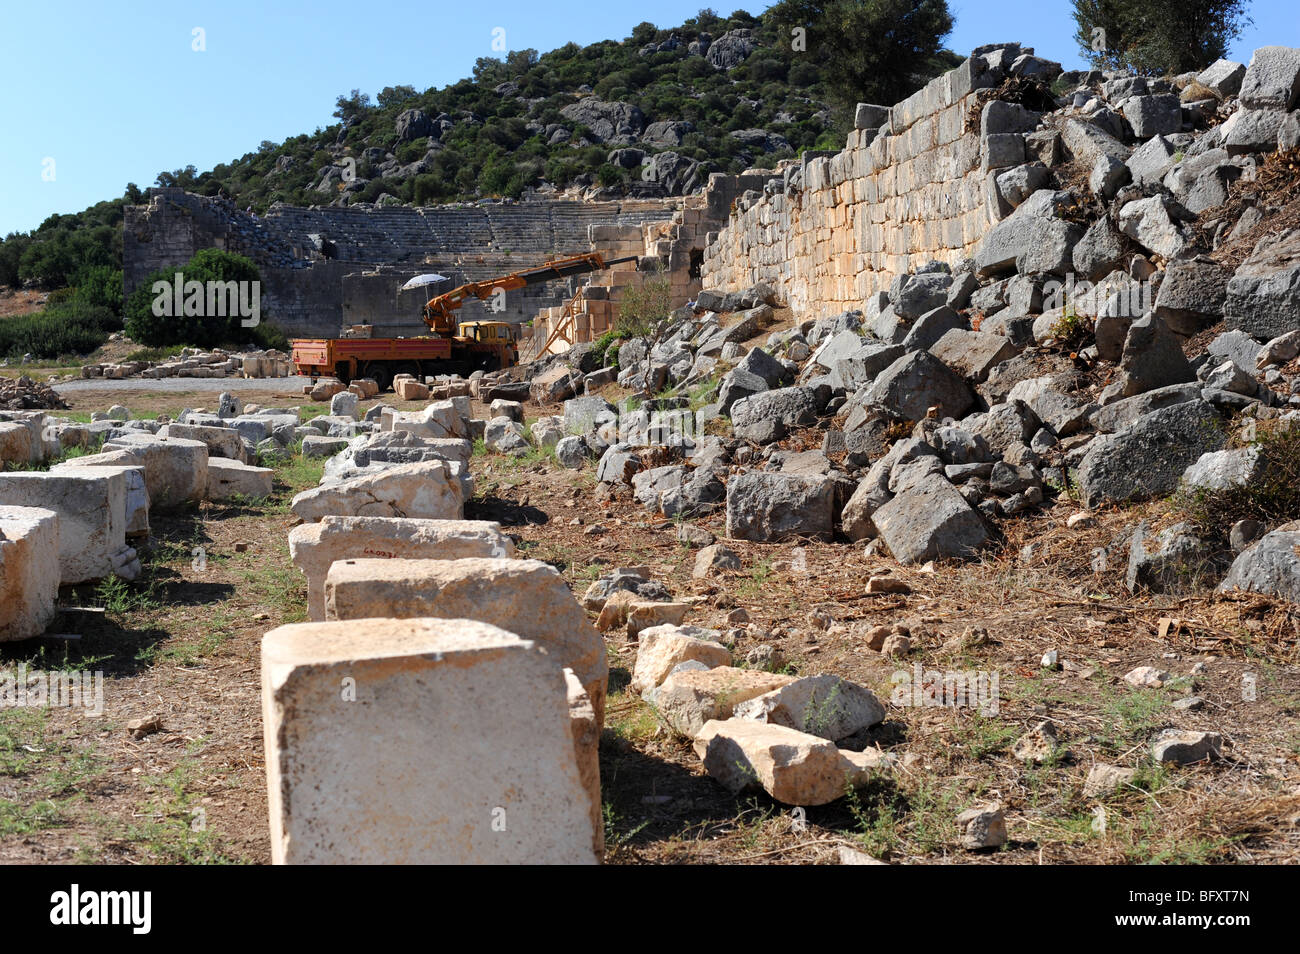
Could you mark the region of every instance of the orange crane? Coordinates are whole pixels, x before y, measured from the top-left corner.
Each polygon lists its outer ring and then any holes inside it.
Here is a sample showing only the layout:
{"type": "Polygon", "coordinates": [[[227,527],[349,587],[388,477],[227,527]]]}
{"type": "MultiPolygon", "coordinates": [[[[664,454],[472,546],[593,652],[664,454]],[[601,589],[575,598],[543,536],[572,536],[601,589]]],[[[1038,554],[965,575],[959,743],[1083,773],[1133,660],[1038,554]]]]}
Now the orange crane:
{"type": "Polygon", "coordinates": [[[345,383],[359,377],[373,378],[382,390],[388,388],[396,374],[407,373],[419,379],[428,374],[458,373],[466,376],[476,370],[495,371],[518,363],[517,326],[509,322],[488,320],[457,323],[456,312],[471,298],[487,301],[512,290],[588,272],[603,270],[618,264],[636,260],[636,255],[607,261],[599,253],[588,253],[556,260],[496,278],[464,284],[427,300],[420,315],[433,335],[408,338],[372,338],[350,337],[293,340],[292,356],[297,372],[315,381],[319,376],[334,376],[345,383]]]}

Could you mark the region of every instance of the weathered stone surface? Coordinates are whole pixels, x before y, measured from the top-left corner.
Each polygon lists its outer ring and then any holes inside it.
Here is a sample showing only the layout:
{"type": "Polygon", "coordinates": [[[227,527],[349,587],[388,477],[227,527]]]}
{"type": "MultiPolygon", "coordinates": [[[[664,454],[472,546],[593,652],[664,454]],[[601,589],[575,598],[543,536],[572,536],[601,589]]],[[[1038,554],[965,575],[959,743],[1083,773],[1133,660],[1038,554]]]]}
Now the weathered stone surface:
{"type": "Polygon", "coordinates": [[[1174,490],[1187,467],[1204,453],[1220,449],[1226,441],[1222,421],[1212,405],[1200,398],[1150,412],[1116,433],[1095,439],[1077,469],[1081,497],[1085,506],[1093,508],[1107,502],[1118,502],[1167,494],[1174,490]]]}
{"type": "Polygon", "coordinates": [[[249,463],[240,432],[235,428],[169,423],[158,430],[157,436],[163,438],[199,441],[207,445],[209,458],[220,457],[249,463]]]}
{"type": "Polygon", "coordinates": [[[972,808],[959,814],[956,821],[960,834],[962,847],[968,850],[977,850],[997,847],[1005,843],[1008,837],[1003,812],[999,805],[994,804],[972,808]]]}
{"type": "Polygon", "coordinates": [[[907,564],[942,558],[968,558],[988,540],[988,531],[979,515],[944,477],[938,474],[931,474],[877,509],[872,515],[872,521],[895,559],[907,564]]]}
{"type": "Polygon", "coordinates": [[[793,676],[769,673],[759,670],[718,666],[706,669],[684,669],[671,673],[653,693],[653,703],[668,724],[678,733],[690,737],[696,736],[707,721],[730,719],[737,705],[793,682],[793,676]]]}
{"type": "Polygon", "coordinates": [[[1181,340],[1156,316],[1150,315],[1132,323],[1126,338],[1121,360],[1122,375],[1119,383],[1122,395],[1127,397],[1175,384],[1194,381],[1196,376],[1182,349],[1181,340]]]}
{"type": "Polygon", "coordinates": [[[125,507],[126,533],[128,537],[147,536],[150,528],[149,519],[150,500],[146,483],[143,464],[128,451],[117,450],[104,453],[83,456],[69,459],[51,468],[51,472],[76,471],[89,467],[97,467],[119,472],[123,475],[125,483],[125,507]]]}
{"type": "Polygon", "coordinates": [[[1242,80],[1239,97],[1243,106],[1252,109],[1291,110],[1300,105],[1300,49],[1281,46],[1267,46],[1256,49],[1242,80]]]}
{"type": "Polygon", "coordinates": [[[423,411],[403,412],[385,408],[381,417],[381,429],[385,431],[409,431],[419,436],[429,438],[449,438],[472,439],[469,421],[469,399],[464,397],[430,403],[423,411]]]}
{"type": "Polygon", "coordinates": [[[920,274],[902,275],[895,283],[895,289],[891,289],[891,303],[896,314],[905,319],[914,320],[926,313],[945,305],[948,291],[952,283],[952,276],[946,272],[929,272],[920,274]]]}
{"type": "Polygon", "coordinates": [[[1053,216],[1070,201],[1069,193],[1042,189],[1032,194],[1009,216],[988,232],[975,254],[976,274],[982,278],[1013,269],[1017,259],[1031,249],[1033,243],[1041,238],[1041,222],[1053,216]]]}
{"type": "Polygon", "coordinates": [[[979,382],[985,380],[992,368],[1015,355],[1018,351],[1009,338],[999,335],[956,328],[947,331],[928,351],[938,360],[950,369],[963,377],[979,382]]]}
{"type": "Polygon", "coordinates": [[[58,514],[59,552],[59,581],[64,585],[96,580],[112,575],[120,560],[119,554],[125,550],[126,517],[125,512],[126,478],[121,467],[84,467],[74,470],[0,473],[0,500],[7,506],[50,510],[58,514]]]}
{"type": "Polygon", "coordinates": [[[974,399],[971,391],[962,378],[927,351],[917,351],[902,356],[881,372],[863,395],[863,403],[907,420],[917,421],[925,418],[929,408],[939,406],[943,415],[959,417],[970,407],[974,399]]]}
{"type": "Polygon", "coordinates": [[[1245,65],[1221,57],[1197,75],[1196,81],[1212,90],[1225,99],[1238,94],[1246,71],[1245,65]]]}
{"type": "Polygon", "coordinates": [[[1300,228],[1289,232],[1260,244],[1235,272],[1228,283],[1224,309],[1225,323],[1229,329],[1243,331],[1263,342],[1297,329],[1300,312],[1300,228]]]}
{"type": "Polygon", "coordinates": [[[1167,135],[1178,133],[1182,127],[1182,115],[1178,96],[1174,94],[1154,94],[1129,97],[1122,105],[1122,113],[1133,129],[1134,135],[1140,139],[1146,139],[1156,135],[1167,135]]]}
{"type": "Polygon", "coordinates": [[[607,424],[617,424],[618,412],[616,408],[599,396],[586,396],[565,401],[563,408],[563,425],[566,433],[573,435],[585,435],[596,431],[607,424]]]}
{"type": "Polygon", "coordinates": [[[714,572],[720,570],[741,570],[741,561],[738,555],[731,549],[721,544],[714,543],[705,546],[697,553],[693,569],[693,578],[700,579],[706,578],[714,572]]]}
{"type": "Polygon", "coordinates": [[[1113,433],[1121,430],[1152,411],[1200,398],[1200,386],[1194,383],[1173,385],[1139,394],[1093,410],[1087,420],[1098,432],[1113,433]]]}
{"type": "Polygon", "coordinates": [[[216,501],[227,500],[236,496],[251,499],[267,498],[272,493],[274,471],[270,468],[251,466],[236,460],[217,457],[208,459],[208,475],[207,498],[216,501]]]}
{"type": "Polygon", "coordinates": [[[532,448],[528,440],[528,434],[523,425],[503,416],[488,421],[484,431],[484,442],[487,448],[499,453],[520,454],[525,453],[532,448]]]}
{"type": "Polygon", "coordinates": [[[1129,157],[1126,163],[1130,171],[1133,183],[1143,188],[1160,181],[1174,164],[1174,158],[1178,151],[1168,138],[1157,134],[1135,150],[1129,157]]]}
{"type": "Polygon", "coordinates": [[[130,434],[104,442],[103,451],[126,450],[143,466],[151,505],[157,507],[173,507],[188,501],[200,501],[206,496],[208,477],[208,447],[202,441],[177,438],[160,438],[151,434],[130,434]]]}
{"type": "Polygon", "coordinates": [[[1240,553],[1233,562],[1219,587],[1220,592],[1227,592],[1235,588],[1262,593],[1300,604],[1300,532],[1289,530],[1278,530],[1265,535],[1259,542],[1240,553]]]}
{"type": "Polygon", "coordinates": [[[689,660],[695,660],[710,668],[731,665],[731,654],[723,645],[711,637],[718,635],[714,631],[668,624],[643,629],[639,634],[637,653],[630,685],[633,690],[643,693],[657,689],[678,665],[689,660]]]}
{"type": "Polygon", "coordinates": [[[1134,533],[1131,542],[1125,585],[1131,593],[1143,587],[1156,592],[1189,589],[1201,581],[1209,569],[1211,547],[1185,523],[1176,524],[1156,534],[1149,534],[1144,521],[1134,533]]]}
{"type": "Polygon", "coordinates": [[[608,669],[603,641],[555,569],[537,560],[467,558],[459,559],[341,559],[330,566],[324,585],[326,620],[366,619],[371,617],[469,619],[498,626],[539,644],[564,667],[572,669],[581,681],[602,725],[608,669]]]}
{"type": "Polygon", "coordinates": [[[60,542],[58,513],[44,508],[0,505],[0,642],[24,640],[41,634],[55,617],[60,577],[60,542]]]}
{"type": "Polygon", "coordinates": [[[889,345],[878,342],[862,342],[859,348],[847,356],[835,361],[831,374],[832,386],[841,386],[850,392],[870,383],[880,372],[905,353],[905,349],[900,345],[889,345]]]}
{"type": "Polygon", "coordinates": [[[842,758],[833,742],[783,726],[733,718],[706,722],[696,737],[694,747],[710,776],[732,792],[761,789],[777,800],[790,805],[814,806],[828,803],[846,794],[851,767],[842,758]]]}
{"type": "Polygon", "coordinates": [[[1249,153],[1272,152],[1277,148],[1279,134],[1286,114],[1272,109],[1243,109],[1238,110],[1224,125],[1222,139],[1223,147],[1231,157],[1249,153]]]}
{"type": "Polygon", "coordinates": [[[286,626],[269,632],[262,642],[262,688],[273,863],[382,863],[595,863],[600,837],[593,820],[589,779],[578,765],[567,682],[562,668],[534,643],[492,626],[468,620],[376,619],[286,626]],[[340,693],[352,685],[355,702],[340,693]]]}
{"type": "Polygon", "coordinates": [[[835,484],[825,477],[749,472],[731,478],[727,486],[726,513],[726,532],[728,537],[761,542],[773,542],[800,536],[829,539],[833,530],[835,484]]]}
{"type": "Polygon", "coordinates": [[[1189,489],[1220,491],[1248,485],[1259,478],[1263,470],[1264,462],[1259,446],[1253,445],[1247,447],[1206,453],[1189,466],[1184,473],[1182,483],[1189,489]]]}
{"type": "Polygon", "coordinates": [[[292,499],[291,510],[306,523],[328,516],[408,517],[447,520],[462,520],[465,491],[454,465],[442,460],[396,466],[380,472],[301,492],[292,499]]]}
{"type": "Polygon", "coordinates": [[[1193,334],[1222,317],[1229,273],[1215,262],[1199,260],[1169,263],[1155,301],[1155,315],[1164,321],[1172,331],[1187,335],[1193,334]]]}
{"type": "Polygon", "coordinates": [[[759,443],[769,443],[784,438],[791,429],[811,424],[816,421],[817,404],[812,390],[807,387],[798,386],[761,392],[737,401],[731,408],[731,417],[735,436],[743,440],[749,440],[759,443]]]}
{"type": "Polygon", "coordinates": [[[1153,196],[1148,198],[1134,200],[1127,203],[1120,209],[1119,220],[1120,230],[1149,250],[1169,259],[1175,258],[1187,247],[1188,241],[1179,223],[1172,214],[1167,200],[1162,196],[1153,196]]]}
{"type": "Polygon", "coordinates": [[[326,576],[333,562],[351,559],[431,559],[506,558],[514,555],[514,545],[510,538],[501,532],[499,524],[485,521],[441,520],[355,516],[325,516],[319,522],[300,525],[289,532],[290,556],[308,580],[308,611],[310,620],[321,621],[326,618],[324,588],[326,576]]]}
{"type": "Polygon", "coordinates": [[[736,706],[734,710],[735,717],[780,725],[834,741],[840,740],[881,722],[885,715],[885,708],[870,690],[835,675],[826,674],[801,678],[736,706]]]}

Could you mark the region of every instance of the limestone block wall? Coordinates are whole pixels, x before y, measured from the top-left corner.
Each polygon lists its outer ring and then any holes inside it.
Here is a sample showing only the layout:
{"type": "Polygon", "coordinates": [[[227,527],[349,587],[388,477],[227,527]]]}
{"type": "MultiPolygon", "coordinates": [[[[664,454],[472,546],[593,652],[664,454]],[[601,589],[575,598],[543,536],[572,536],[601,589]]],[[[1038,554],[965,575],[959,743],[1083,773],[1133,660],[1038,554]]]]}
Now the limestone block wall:
{"type": "Polygon", "coordinates": [[[770,284],[797,314],[820,314],[860,307],[872,292],[888,287],[892,277],[933,259],[953,263],[969,255],[994,221],[984,199],[988,172],[981,167],[981,134],[963,131],[976,88],[993,85],[997,78],[969,59],[892,108],[880,129],[853,129],[842,152],[786,167],[782,181],[772,181],[759,193],[748,193],[737,200],[735,213],[705,248],[701,277],[705,288],[735,291],[761,281],[770,284]]]}
{"type": "MultiPolygon", "coordinates": [[[[175,188],[151,189],[149,205],[125,209],[123,253],[125,290],[128,295],[153,271],[181,265],[201,248],[217,248],[247,255],[259,264],[263,280],[263,312],[292,335],[336,335],[344,324],[374,324],[377,334],[417,335],[427,332],[419,317],[419,293],[398,293],[407,277],[434,270],[450,279],[434,291],[448,290],[461,283],[491,278],[591,248],[609,254],[590,234],[591,229],[639,230],[648,224],[669,221],[681,206],[683,199],[592,202],[553,200],[507,204],[370,208],[301,208],[276,205],[263,217],[236,209],[229,200],[194,195],[175,188]]],[[[522,322],[542,307],[561,304],[574,290],[563,283],[552,283],[507,294],[505,311],[492,317],[522,322]]],[[[465,318],[488,317],[477,302],[465,306],[465,318]]]]}
{"type": "Polygon", "coordinates": [[[704,192],[684,198],[670,219],[646,221],[638,225],[594,225],[589,228],[589,250],[598,251],[608,259],[632,255],[642,258],[638,267],[620,266],[592,275],[584,287],[579,287],[574,318],[565,319],[563,306],[543,307],[537,311],[530,329],[525,329],[521,357],[525,360],[565,351],[574,344],[593,341],[615,325],[619,314],[619,301],[626,289],[650,282],[666,282],[670,309],[691,301],[701,288],[701,271],[706,245],[716,231],[725,226],[738,198],[749,190],[761,189],[771,177],[771,172],[749,172],[738,175],[712,174],[704,192]],[[558,328],[561,336],[553,337],[558,328]]]}

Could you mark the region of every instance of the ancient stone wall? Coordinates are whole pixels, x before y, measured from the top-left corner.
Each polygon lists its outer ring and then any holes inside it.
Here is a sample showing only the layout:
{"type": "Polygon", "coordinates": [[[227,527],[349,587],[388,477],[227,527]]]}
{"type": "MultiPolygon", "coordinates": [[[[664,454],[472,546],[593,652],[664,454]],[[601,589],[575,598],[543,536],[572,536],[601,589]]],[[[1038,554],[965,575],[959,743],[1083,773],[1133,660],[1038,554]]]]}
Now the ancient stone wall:
{"type": "Polygon", "coordinates": [[[994,81],[969,60],[889,110],[862,106],[843,152],[788,166],[781,179],[770,180],[761,193],[748,193],[737,201],[735,213],[705,249],[702,273],[703,287],[734,291],[761,281],[769,284],[798,313],[826,313],[860,306],[872,292],[888,287],[894,275],[936,259],[952,264],[969,255],[994,220],[985,207],[986,156],[980,154],[984,131],[964,132],[975,90],[994,81]]]}
{"type": "Polygon", "coordinates": [[[761,189],[769,177],[769,173],[746,173],[738,175],[712,174],[704,191],[685,198],[670,219],[651,221],[636,225],[594,225],[589,228],[590,251],[598,251],[608,259],[636,255],[641,259],[637,266],[619,266],[590,276],[586,283],[579,279],[575,298],[567,305],[541,306],[525,339],[524,360],[565,351],[574,344],[590,342],[614,326],[619,314],[619,302],[626,290],[649,282],[664,283],[670,307],[679,307],[695,297],[701,288],[701,266],[708,237],[726,224],[736,199],[748,190],[761,189]]]}
{"type": "MultiPolygon", "coordinates": [[[[228,200],[200,196],[170,188],[150,190],[150,204],[126,209],[124,225],[124,283],[127,295],[155,270],[181,265],[201,248],[218,248],[246,255],[258,263],[263,278],[263,313],[292,335],[336,335],[344,324],[374,324],[377,334],[422,335],[426,330],[419,317],[421,292],[398,293],[401,285],[412,275],[433,271],[448,277],[449,282],[434,286],[434,292],[530,267],[549,258],[602,249],[589,235],[589,226],[634,227],[671,220],[682,199],[603,202],[551,201],[465,206],[362,208],[296,208],[276,204],[265,217],[239,211],[228,200]]],[[[560,282],[508,293],[505,311],[491,316],[517,322],[533,316],[542,307],[562,303],[573,290],[560,282]]],[[[477,302],[464,309],[466,319],[487,316],[477,302]]]]}

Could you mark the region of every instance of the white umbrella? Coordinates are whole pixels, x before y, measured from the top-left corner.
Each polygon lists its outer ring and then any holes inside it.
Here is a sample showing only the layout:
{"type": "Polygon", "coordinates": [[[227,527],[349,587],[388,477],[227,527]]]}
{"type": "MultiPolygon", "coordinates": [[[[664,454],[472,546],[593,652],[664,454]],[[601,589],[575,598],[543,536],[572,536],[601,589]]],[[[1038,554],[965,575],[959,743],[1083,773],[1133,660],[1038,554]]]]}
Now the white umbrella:
{"type": "Polygon", "coordinates": [[[401,290],[406,290],[445,281],[448,281],[447,277],[434,273],[426,273],[414,277],[407,281],[401,288],[401,290]]]}

